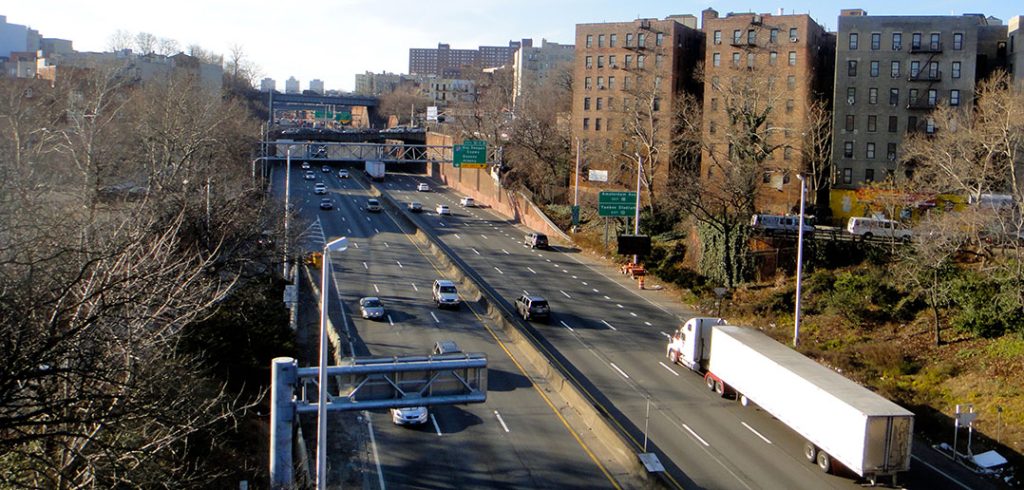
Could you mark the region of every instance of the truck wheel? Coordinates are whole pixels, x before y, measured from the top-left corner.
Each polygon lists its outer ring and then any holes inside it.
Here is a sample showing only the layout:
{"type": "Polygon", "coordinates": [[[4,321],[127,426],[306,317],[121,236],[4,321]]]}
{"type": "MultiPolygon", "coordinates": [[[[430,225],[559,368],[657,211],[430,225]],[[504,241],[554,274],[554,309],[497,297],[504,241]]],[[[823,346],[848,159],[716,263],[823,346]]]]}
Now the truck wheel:
{"type": "Polygon", "coordinates": [[[740,394],[739,397],[739,401],[742,406],[745,407],[749,406],[749,399],[744,395],[740,394]]]}
{"type": "Polygon", "coordinates": [[[862,238],[863,238],[863,241],[869,241],[873,238],[873,234],[871,233],[865,233],[862,238]]]}
{"type": "Polygon", "coordinates": [[[830,456],[826,452],[819,450],[817,454],[816,461],[818,466],[822,471],[826,473],[830,473],[832,464],[830,456]]]}
{"type": "Polygon", "coordinates": [[[679,360],[679,352],[677,351],[671,351],[670,355],[670,359],[673,364],[678,364],[679,360]]]}
{"type": "Polygon", "coordinates": [[[725,397],[725,386],[723,382],[719,380],[715,380],[715,392],[721,396],[721,397],[725,397]]]}
{"type": "Polygon", "coordinates": [[[705,379],[708,389],[714,391],[715,389],[715,380],[711,377],[706,375],[705,379]]]}
{"type": "Polygon", "coordinates": [[[804,447],[804,454],[809,463],[816,463],[816,461],[818,450],[816,446],[812,443],[810,441],[806,441],[804,447]]]}

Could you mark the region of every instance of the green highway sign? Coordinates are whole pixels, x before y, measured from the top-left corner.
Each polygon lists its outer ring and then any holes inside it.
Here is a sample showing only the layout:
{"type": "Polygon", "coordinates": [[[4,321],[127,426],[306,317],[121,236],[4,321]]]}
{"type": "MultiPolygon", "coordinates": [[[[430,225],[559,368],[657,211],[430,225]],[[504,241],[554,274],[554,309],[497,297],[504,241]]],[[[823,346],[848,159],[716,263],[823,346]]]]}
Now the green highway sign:
{"type": "Polygon", "coordinates": [[[460,145],[453,146],[453,163],[455,168],[486,168],[487,160],[487,143],[483,140],[466,140],[460,145]]]}
{"type": "Polygon", "coordinates": [[[636,211],[636,206],[637,192],[604,191],[599,193],[598,212],[599,216],[604,217],[622,217],[633,216],[636,211]]]}

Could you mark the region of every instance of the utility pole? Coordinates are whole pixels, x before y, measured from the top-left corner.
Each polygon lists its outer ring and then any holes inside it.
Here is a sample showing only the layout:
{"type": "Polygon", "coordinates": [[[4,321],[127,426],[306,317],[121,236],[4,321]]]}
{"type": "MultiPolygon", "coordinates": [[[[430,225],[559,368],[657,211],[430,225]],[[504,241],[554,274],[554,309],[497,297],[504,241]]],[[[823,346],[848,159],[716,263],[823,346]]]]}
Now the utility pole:
{"type": "Polygon", "coordinates": [[[805,201],[806,187],[805,177],[802,173],[797,175],[801,187],[800,198],[800,211],[798,225],[798,237],[797,260],[795,301],[794,330],[793,346],[796,347],[798,343],[801,314],[801,293],[802,271],[802,257],[804,226],[805,201]]]}
{"type": "MultiPolygon", "coordinates": [[[[636,199],[635,207],[634,228],[634,236],[639,235],[640,200],[642,163],[642,158],[637,152],[637,161],[638,165],[637,170],[637,176],[636,199]]],[[[634,253],[633,260],[633,264],[638,265],[638,255],[634,253]]]]}

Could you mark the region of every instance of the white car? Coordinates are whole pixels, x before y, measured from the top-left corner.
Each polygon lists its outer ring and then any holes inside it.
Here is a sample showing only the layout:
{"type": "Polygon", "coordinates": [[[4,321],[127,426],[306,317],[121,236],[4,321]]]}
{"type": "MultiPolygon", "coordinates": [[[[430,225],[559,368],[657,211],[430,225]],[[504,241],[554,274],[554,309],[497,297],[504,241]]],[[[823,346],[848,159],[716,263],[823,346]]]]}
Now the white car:
{"type": "Polygon", "coordinates": [[[419,183],[417,187],[417,191],[422,192],[429,192],[430,188],[428,184],[424,183],[419,183]]]}
{"type": "Polygon", "coordinates": [[[340,169],[338,172],[338,177],[341,178],[349,178],[349,174],[347,169],[340,169]]]}
{"type": "Polygon", "coordinates": [[[475,206],[475,202],[473,198],[471,197],[463,197],[460,201],[460,205],[464,207],[473,207],[475,206]]]}
{"type": "Polygon", "coordinates": [[[360,299],[359,304],[361,316],[365,319],[380,319],[384,317],[385,313],[384,307],[382,301],[377,297],[365,297],[360,299]]]}
{"type": "Polygon", "coordinates": [[[448,206],[444,204],[439,204],[436,208],[436,213],[439,215],[452,215],[448,206]]]}
{"type": "Polygon", "coordinates": [[[427,408],[423,406],[419,406],[417,407],[410,407],[391,409],[392,419],[396,425],[412,425],[425,424],[427,421],[429,412],[427,408]]]}
{"type": "Polygon", "coordinates": [[[326,194],[327,191],[326,186],[326,185],[322,183],[316,183],[314,186],[314,190],[315,194],[321,194],[319,195],[326,194]]]}

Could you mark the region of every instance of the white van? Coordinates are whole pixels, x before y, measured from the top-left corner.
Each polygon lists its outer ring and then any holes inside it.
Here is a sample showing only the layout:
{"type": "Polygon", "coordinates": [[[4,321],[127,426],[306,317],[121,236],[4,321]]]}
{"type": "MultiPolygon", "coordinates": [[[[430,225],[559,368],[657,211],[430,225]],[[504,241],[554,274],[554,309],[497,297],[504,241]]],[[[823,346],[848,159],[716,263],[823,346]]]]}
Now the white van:
{"type": "Polygon", "coordinates": [[[912,231],[905,225],[899,222],[887,219],[860,217],[855,217],[850,219],[847,225],[847,231],[856,237],[860,237],[865,240],[869,240],[876,237],[879,238],[896,239],[904,242],[910,242],[912,235],[912,231]]]}
{"type": "MultiPolygon", "coordinates": [[[[761,230],[768,234],[796,234],[799,229],[799,216],[795,215],[784,215],[755,214],[751,217],[750,226],[756,230],[761,230]]],[[[804,219],[803,229],[804,233],[813,233],[815,230],[812,217],[805,216],[804,219]]]]}

